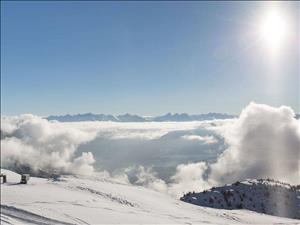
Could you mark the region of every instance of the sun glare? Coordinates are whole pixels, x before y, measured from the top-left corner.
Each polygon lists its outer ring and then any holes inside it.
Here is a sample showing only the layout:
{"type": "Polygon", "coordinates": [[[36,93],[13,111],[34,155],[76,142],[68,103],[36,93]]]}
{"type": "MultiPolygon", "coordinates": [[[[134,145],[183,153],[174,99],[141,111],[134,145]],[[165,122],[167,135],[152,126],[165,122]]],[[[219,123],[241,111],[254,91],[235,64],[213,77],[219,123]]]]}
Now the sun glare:
{"type": "Polygon", "coordinates": [[[280,48],[284,43],[285,40],[288,33],[288,26],[287,22],[283,16],[278,11],[274,10],[266,14],[264,18],[262,19],[259,32],[261,38],[264,42],[264,44],[272,50],[276,50],[280,48]]]}

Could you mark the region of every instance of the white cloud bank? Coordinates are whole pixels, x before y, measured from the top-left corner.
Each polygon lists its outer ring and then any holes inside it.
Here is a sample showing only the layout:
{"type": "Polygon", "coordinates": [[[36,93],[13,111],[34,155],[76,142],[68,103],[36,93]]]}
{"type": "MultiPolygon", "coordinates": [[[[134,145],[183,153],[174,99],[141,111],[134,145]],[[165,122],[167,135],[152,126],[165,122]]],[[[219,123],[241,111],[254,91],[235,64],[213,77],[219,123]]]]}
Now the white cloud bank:
{"type": "Polygon", "coordinates": [[[205,144],[214,144],[218,142],[218,141],[215,137],[211,136],[207,136],[191,135],[184,135],[181,137],[187,140],[191,140],[203,142],[205,144]]]}
{"type": "Polygon", "coordinates": [[[189,191],[194,190],[201,190],[210,187],[209,183],[205,180],[203,176],[205,172],[208,168],[206,163],[202,162],[197,162],[199,163],[181,164],[176,167],[175,174],[170,178],[170,182],[168,183],[162,179],[158,178],[158,174],[151,168],[147,168],[140,166],[136,168],[127,169],[123,172],[127,172],[130,176],[132,172],[135,177],[134,181],[131,181],[131,183],[147,187],[148,188],[171,195],[171,196],[178,197],[189,191]]]}
{"type": "Polygon", "coordinates": [[[242,112],[239,118],[222,124],[220,126],[208,128],[214,130],[223,136],[229,147],[220,155],[215,163],[209,164],[202,162],[178,165],[175,174],[171,179],[171,183],[163,185],[163,181],[159,179],[155,179],[155,174],[147,175],[143,174],[143,178],[148,177],[152,179],[145,179],[147,186],[158,190],[167,192],[172,195],[177,197],[188,191],[200,191],[214,185],[219,185],[249,178],[272,178],[298,185],[300,181],[300,121],[295,119],[295,115],[291,108],[284,106],[276,108],[260,104],[250,103],[242,112]],[[158,182],[160,188],[156,188],[158,182]]]}
{"type": "Polygon", "coordinates": [[[93,139],[97,133],[93,132],[86,132],[66,126],[63,124],[56,122],[49,122],[37,116],[27,114],[16,117],[7,117],[1,118],[1,166],[4,167],[14,169],[20,169],[22,168],[37,173],[43,172],[52,174],[55,173],[67,173],[85,175],[91,174],[94,170],[92,165],[94,162],[93,154],[90,152],[84,153],[75,159],[74,154],[78,146],[93,139]]]}
{"type": "Polygon", "coordinates": [[[213,181],[218,183],[231,182],[241,179],[250,178],[263,178],[270,177],[295,184],[299,183],[300,153],[300,121],[295,119],[295,114],[291,108],[284,106],[276,108],[260,104],[250,103],[242,112],[239,118],[232,123],[216,128],[225,139],[229,147],[219,157],[217,162],[211,165],[211,172],[209,178],[213,181]]]}
{"type": "MultiPolygon", "coordinates": [[[[251,103],[245,108],[237,119],[200,122],[117,123],[111,122],[84,122],[70,123],[50,122],[34,115],[23,115],[16,117],[1,117],[1,166],[12,169],[28,167],[34,172],[44,171],[51,173],[90,175],[95,171],[93,165],[95,161],[93,154],[97,154],[103,150],[113,157],[109,160],[120,166],[130,164],[133,157],[139,164],[135,169],[120,169],[117,177],[121,177],[123,181],[131,180],[124,174],[135,175],[133,183],[146,186],[155,190],[168,193],[174,196],[180,196],[183,192],[192,191],[200,191],[210,186],[232,182],[247,178],[264,178],[269,177],[295,184],[299,182],[300,148],[300,122],[294,118],[294,113],[291,108],[284,106],[276,108],[260,104],[251,103]],[[167,179],[160,177],[161,171],[156,171],[148,166],[149,162],[154,164],[163,159],[162,166],[175,155],[176,157],[187,157],[185,161],[180,159],[167,179]],[[197,152],[205,154],[215,148],[223,148],[227,147],[214,163],[203,162],[198,159],[193,160],[197,152]],[[85,148],[81,155],[77,151],[82,145],[91,146],[91,150],[85,148]],[[93,148],[92,142],[96,142],[96,147],[93,148]],[[113,143],[113,148],[108,148],[113,143]]],[[[106,176],[110,175],[105,171],[106,176]]]]}

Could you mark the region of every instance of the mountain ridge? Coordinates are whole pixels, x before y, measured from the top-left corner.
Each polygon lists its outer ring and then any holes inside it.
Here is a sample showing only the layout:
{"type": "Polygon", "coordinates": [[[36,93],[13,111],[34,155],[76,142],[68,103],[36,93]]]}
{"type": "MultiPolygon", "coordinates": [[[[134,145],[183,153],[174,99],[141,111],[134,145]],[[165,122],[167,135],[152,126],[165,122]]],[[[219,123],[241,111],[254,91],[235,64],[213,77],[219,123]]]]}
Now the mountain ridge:
{"type": "Polygon", "coordinates": [[[114,116],[110,114],[95,114],[91,113],[75,114],[69,115],[71,114],[61,115],[51,115],[45,118],[48,120],[56,120],[62,122],[68,122],[91,121],[102,121],[125,122],[166,122],[171,121],[175,122],[200,121],[204,120],[223,119],[229,119],[234,118],[237,116],[223,113],[215,113],[209,112],[211,113],[199,114],[195,114],[191,115],[186,113],[169,113],[159,116],[149,117],[141,116],[127,113],[125,114],[114,116]]]}
{"type": "Polygon", "coordinates": [[[190,192],[183,195],[180,199],[185,202],[200,206],[222,209],[227,209],[231,210],[238,209],[245,209],[257,212],[276,216],[285,217],[296,219],[300,219],[300,213],[299,209],[300,201],[300,185],[295,186],[282,182],[271,179],[248,179],[243,181],[239,181],[232,184],[216,187],[196,193],[194,192],[190,192]]]}

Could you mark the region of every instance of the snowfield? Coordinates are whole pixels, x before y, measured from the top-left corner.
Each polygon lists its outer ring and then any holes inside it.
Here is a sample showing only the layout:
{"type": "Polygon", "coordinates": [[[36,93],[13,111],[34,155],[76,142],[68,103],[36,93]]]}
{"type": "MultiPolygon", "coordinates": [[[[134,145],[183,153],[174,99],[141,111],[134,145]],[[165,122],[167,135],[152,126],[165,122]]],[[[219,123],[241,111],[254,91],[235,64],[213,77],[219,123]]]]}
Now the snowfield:
{"type": "Polygon", "coordinates": [[[20,179],[20,175],[7,170],[0,170],[7,175],[8,181],[6,184],[1,184],[1,224],[227,224],[299,224],[300,220],[291,219],[267,215],[246,210],[232,210],[216,209],[194,205],[178,200],[172,198],[167,195],[142,187],[119,183],[111,180],[91,178],[90,179],[71,176],[66,176],[55,180],[51,179],[31,177],[27,185],[19,184],[20,179]]]}

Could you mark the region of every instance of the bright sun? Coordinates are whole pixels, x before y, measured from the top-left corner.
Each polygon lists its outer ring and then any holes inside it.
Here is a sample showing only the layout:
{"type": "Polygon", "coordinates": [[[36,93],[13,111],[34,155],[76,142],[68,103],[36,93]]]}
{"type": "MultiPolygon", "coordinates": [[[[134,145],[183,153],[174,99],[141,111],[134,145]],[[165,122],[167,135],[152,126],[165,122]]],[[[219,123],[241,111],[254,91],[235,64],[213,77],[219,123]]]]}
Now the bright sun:
{"type": "Polygon", "coordinates": [[[288,33],[288,25],[285,19],[278,11],[274,10],[272,10],[266,14],[264,18],[262,18],[261,24],[259,28],[259,33],[266,46],[267,46],[272,50],[276,50],[283,46],[285,40],[288,33]]]}

